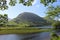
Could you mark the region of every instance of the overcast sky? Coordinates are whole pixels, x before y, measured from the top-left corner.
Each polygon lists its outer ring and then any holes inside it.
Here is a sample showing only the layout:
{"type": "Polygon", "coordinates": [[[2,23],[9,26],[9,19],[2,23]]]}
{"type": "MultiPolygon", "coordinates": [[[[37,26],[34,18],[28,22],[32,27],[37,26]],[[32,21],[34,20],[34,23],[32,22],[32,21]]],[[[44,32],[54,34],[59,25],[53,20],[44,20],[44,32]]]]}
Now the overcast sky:
{"type": "MultiPolygon", "coordinates": [[[[3,13],[8,14],[8,17],[12,19],[13,18],[14,18],[20,14],[20,13],[25,12],[31,12],[36,14],[42,17],[44,17],[46,14],[45,13],[47,9],[43,4],[41,4],[39,0],[35,0],[33,3],[33,5],[28,7],[21,4],[18,4],[17,2],[16,6],[11,7],[10,5],[8,9],[8,10],[1,11],[0,9],[0,14],[5,14],[3,13]]],[[[60,4],[60,1],[60,0],[59,1],[59,2],[55,2],[53,5],[55,6],[60,4]]],[[[8,1],[9,3],[9,0],[8,1]]]]}

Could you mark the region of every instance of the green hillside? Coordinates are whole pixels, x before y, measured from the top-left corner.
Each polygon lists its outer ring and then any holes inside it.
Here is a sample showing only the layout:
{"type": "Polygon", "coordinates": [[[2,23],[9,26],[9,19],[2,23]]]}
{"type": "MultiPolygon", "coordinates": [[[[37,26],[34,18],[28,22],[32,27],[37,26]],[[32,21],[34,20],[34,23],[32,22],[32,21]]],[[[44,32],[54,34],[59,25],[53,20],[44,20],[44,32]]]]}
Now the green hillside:
{"type": "Polygon", "coordinates": [[[12,20],[18,24],[20,24],[26,26],[31,26],[29,27],[34,26],[43,26],[48,25],[47,21],[41,17],[33,13],[28,12],[24,12],[20,14],[15,18],[12,20]]]}

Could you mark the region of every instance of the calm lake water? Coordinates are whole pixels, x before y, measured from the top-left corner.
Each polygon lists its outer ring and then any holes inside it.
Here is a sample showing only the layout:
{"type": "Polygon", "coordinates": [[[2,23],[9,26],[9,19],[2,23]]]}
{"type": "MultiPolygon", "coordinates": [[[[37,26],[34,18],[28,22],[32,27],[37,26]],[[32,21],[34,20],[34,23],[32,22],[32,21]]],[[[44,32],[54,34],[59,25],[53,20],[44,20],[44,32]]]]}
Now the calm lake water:
{"type": "Polygon", "coordinates": [[[1,35],[0,36],[0,40],[50,40],[50,33],[48,32],[45,32],[41,33],[33,34],[23,35],[13,34],[1,35]]]}
{"type": "Polygon", "coordinates": [[[42,33],[30,34],[23,35],[17,34],[12,34],[0,35],[0,40],[50,40],[51,36],[50,38],[50,32],[42,32],[42,33]]]}

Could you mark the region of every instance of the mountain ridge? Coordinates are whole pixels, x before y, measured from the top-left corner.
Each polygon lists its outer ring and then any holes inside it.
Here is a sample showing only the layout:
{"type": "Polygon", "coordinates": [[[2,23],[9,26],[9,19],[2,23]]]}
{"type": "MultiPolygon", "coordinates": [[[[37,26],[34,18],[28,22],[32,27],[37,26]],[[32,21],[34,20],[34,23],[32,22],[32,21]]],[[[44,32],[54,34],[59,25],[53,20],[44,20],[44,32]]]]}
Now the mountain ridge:
{"type": "Polygon", "coordinates": [[[41,17],[33,13],[29,12],[24,12],[20,14],[15,18],[14,17],[13,21],[19,24],[19,23],[23,23],[31,25],[36,25],[34,26],[38,25],[41,26],[42,25],[46,25],[47,23],[47,21],[41,17]]]}

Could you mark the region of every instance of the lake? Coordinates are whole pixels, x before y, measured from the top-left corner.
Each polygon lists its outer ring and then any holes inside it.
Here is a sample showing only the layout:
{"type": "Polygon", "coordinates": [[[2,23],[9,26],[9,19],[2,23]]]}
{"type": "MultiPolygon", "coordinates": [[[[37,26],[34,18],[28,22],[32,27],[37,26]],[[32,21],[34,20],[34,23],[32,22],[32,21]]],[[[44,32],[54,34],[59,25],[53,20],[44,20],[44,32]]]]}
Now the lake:
{"type": "Polygon", "coordinates": [[[0,35],[0,40],[50,40],[50,33],[48,32],[42,32],[42,33],[30,34],[22,35],[16,34],[12,34],[0,35]]]}

